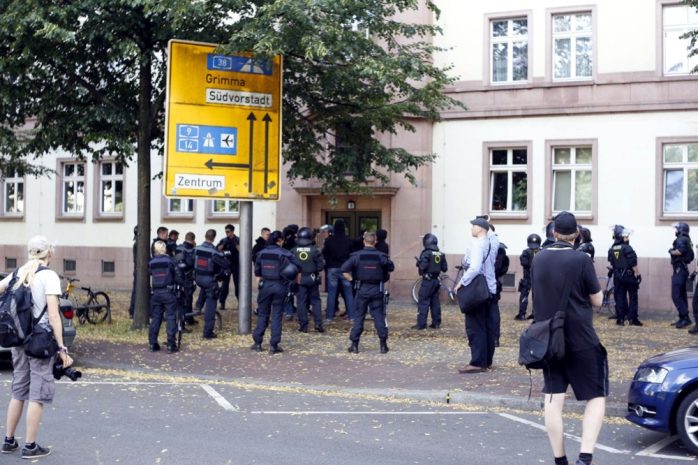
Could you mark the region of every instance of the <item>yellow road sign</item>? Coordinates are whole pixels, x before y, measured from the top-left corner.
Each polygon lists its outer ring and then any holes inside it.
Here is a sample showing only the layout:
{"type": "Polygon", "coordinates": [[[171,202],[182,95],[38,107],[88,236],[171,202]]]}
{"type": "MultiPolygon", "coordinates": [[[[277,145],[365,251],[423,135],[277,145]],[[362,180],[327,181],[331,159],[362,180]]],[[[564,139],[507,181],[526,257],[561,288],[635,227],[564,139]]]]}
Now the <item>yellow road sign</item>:
{"type": "Polygon", "coordinates": [[[215,52],[216,45],[171,40],[169,44],[165,146],[164,195],[168,197],[199,197],[215,199],[278,200],[280,191],[281,117],[281,86],[282,64],[281,55],[269,60],[256,59],[249,54],[223,55],[215,52]]]}

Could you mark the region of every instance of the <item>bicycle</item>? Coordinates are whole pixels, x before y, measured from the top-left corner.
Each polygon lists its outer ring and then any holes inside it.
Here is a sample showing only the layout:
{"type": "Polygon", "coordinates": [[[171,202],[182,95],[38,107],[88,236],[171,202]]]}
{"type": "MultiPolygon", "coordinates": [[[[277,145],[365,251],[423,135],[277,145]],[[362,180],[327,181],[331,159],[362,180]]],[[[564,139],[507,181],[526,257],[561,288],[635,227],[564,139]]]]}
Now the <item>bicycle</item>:
{"type": "MultiPolygon", "coordinates": [[[[615,307],[613,278],[606,276],[597,276],[598,279],[606,279],[606,284],[603,290],[603,294],[602,304],[597,313],[600,314],[607,312],[609,316],[608,319],[615,319],[616,317],[615,307]]],[[[613,268],[606,267],[610,270],[613,268]]]]}
{"type": "MultiPolygon", "coordinates": [[[[457,298],[455,288],[462,276],[463,272],[463,267],[459,265],[455,267],[457,271],[455,279],[450,277],[448,274],[442,273],[439,275],[440,287],[440,300],[443,302],[457,303],[457,298]]],[[[419,297],[419,292],[423,279],[424,278],[420,276],[413,284],[411,292],[414,303],[418,303],[419,297]]]]}
{"type": "Polygon", "coordinates": [[[71,300],[74,304],[76,315],[80,323],[83,324],[87,321],[92,324],[96,324],[101,323],[108,319],[110,323],[111,321],[110,297],[104,292],[100,291],[94,291],[89,287],[80,287],[81,290],[85,291],[87,295],[87,299],[85,304],[83,304],[81,298],[74,292],[76,287],[75,283],[81,281],[77,278],[63,277],[68,283],[65,291],[61,297],[71,300]]]}

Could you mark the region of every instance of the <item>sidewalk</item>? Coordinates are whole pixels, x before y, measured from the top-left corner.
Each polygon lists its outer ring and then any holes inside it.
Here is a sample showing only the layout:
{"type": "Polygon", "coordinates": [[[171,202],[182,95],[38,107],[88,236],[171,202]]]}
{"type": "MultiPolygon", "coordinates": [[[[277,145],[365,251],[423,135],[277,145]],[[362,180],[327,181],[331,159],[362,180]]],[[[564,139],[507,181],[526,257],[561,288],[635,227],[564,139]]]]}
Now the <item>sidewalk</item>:
{"type": "MultiPolygon", "coordinates": [[[[367,320],[358,355],[347,353],[349,322],[335,322],[325,334],[297,332],[297,321],[285,322],[282,343],[285,353],[272,356],[265,352],[257,353],[250,351],[251,337],[237,335],[237,314],[235,310],[223,312],[224,328],[214,342],[201,339],[201,325],[194,327],[194,334],[184,334],[181,353],[170,355],[164,352],[149,353],[146,332],[137,333],[128,341],[111,341],[104,331],[94,334],[88,326],[79,327],[74,352],[79,366],[118,369],[240,382],[252,385],[290,386],[313,390],[390,396],[409,399],[503,407],[541,411],[542,374],[535,370],[530,378],[527,370],[517,364],[518,336],[528,323],[513,320],[513,306],[503,306],[501,346],[496,350],[493,368],[486,373],[465,375],[456,371],[469,361],[469,349],[464,334],[463,318],[456,306],[444,306],[442,329],[418,331],[408,329],[415,323],[416,307],[410,303],[391,304],[389,319],[389,354],[380,354],[372,320],[367,320]],[[532,383],[531,399],[527,400],[532,383]]],[[[698,339],[684,331],[671,328],[669,314],[666,319],[644,320],[645,327],[619,327],[604,315],[598,315],[595,320],[597,331],[609,354],[611,391],[608,401],[608,415],[624,416],[626,411],[626,394],[636,367],[644,359],[655,354],[695,344],[698,339]]],[[[581,412],[582,405],[570,401],[568,410],[581,412]]],[[[268,331],[263,346],[268,348],[268,331]]]]}

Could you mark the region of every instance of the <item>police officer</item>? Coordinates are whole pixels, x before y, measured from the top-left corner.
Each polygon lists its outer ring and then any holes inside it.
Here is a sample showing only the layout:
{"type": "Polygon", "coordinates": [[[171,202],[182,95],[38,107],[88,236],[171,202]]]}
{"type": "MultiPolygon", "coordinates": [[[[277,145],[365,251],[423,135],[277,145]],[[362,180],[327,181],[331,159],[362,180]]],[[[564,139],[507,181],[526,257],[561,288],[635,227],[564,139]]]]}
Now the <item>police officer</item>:
{"type": "MultiPolygon", "coordinates": [[[[527,236],[527,248],[523,250],[520,256],[520,262],[523,272],[523,277],[520,279],[518,289],[520,294],[519,299],[519,311],[514,320],[527,320],[526,316],[531,286],[530,273],[531,265],[534,257],[541,249],[541,237],[534,233],[527,236]]],[[[533,313],[527,318],[533,319],[533,313]]]]}
{"type": "Polygon", "coordinates": [[[435,235],[428,233],[423,237],[422,241],[424,249],[421,253],[417,263],[419,273],[422,277],[422,282],[419,290],[417,323],[411,329],[424,330],[427,326],[427,316],[431,307],[431,324],[429,327],[433,329],[439,329],[441,322],[441,306],[439,297],[440,289],[440,281],[439,277],[440,273],[447,273],[448,267],[445,254],[439,251],[438,244],[438,239],[435,235]]]}
{"type": "Polygon", "coordinates": [[[579,233],[580,243],[576,250],[578,250],[588,254],[593,262],[595,254],[595,249],[592,242],[591,232],[588,228],[580,226],[578,229],[579,233]]]}
{"type": "Polygon", "coordinates": [[[673,325],[678,329],[684,328],[690,325],[691,321],[688,312],[688,306],[686,284],[688,277],[688,264],[693,261],[694,255],[692,242],[689,235],[690,229],[689,225],[685,223],[676,223],[674,226],[676,239],[673,242],[672,247],[669,251],[673,273],[671,282],[672,286],[672,300],[679,314],[679,318],[673,325]]]}
{"type": "Polygon", "coordinates": [[[615,225],[613,229],[613,244],[608,252],[608,260],[612,268],[614,283],[614,296],[616,308],[616,324],[623,326],[626,319],[631,326],[643,326],[638,317],[638,290],[641,277],[638,267],[637,256],[634,250],[629,243],[629,236],[630,232],[620,225],[615,225]]]}
{"type": "Polygon", "coordinates": [[[226,308],[226,300],[229,294],[231,275],[235,289],[235,296],[237,300],[239,296],[239,239],[235,234],[235,226],[228,223],[225,227],[225,237],[217,245],[218,250],[225,253],[228,263],[227,270],[230,272],[224,273],[221,277],[221,285],[219,297],[220,309],[223,310],[226,308]]]}
{"type": "Polygon", "coordinates": [[[173,353],[178,351],[176,340],[176,311],[175,282],[175,265],[173,259],[166,254],[166,243],[161,241],[156,241],[153,245],[154,256],[149,263],[149,272],[151,279],[152,294],[151,299],[151,322],[149,330],[149,347],[152,352],[159,351],[160,347],[157,341],[164,313],[166,322],[167,340],[167,353],[173,353]]]}
{"type": "Polygon", "coordinates": [[[262,352],[262,343],[265,332],[271,318],[271,336],[269,353],[274,354],[284,352],[279,343],[281,339],[283,315],[283,307],[289,299],[293,282],[302,268],[301,264],[293,253],[281,247],[284,242],[284,234],[278,230],[271,233],[267,247],[257,254],[254,268],[258,281],[259,290],[257,299],[258,309],[257,325],[253,333],[254,342],[250,349],[258,352],[262,352]]]}
{"type": "Polygon", "coordinates": [[[184,242],[177,246],[175,257],[175,262],[177,269],[182,275],[182,288],[178,300],[183,332],[191,332],[191,330],[185,328],[184,323],[191,325],[198,324],[191,315],[193,312],[193,296],[196,286],[194,280],[194,249],[196,245],[194,232],[186,232],[184,242]]]}
{"type": "Polygon", "coordinates": [[[213,339],[217,337],[213,330],[215,325],[215,316],[217,299],[219,294],[219,290],[217,278],[227,265],[227,260],[223,254],[217,250],[213,243],[217,232],[213,229],[208,229],[205,234],[205,241],[200,245],[195,247],[194,254],[195,261],[194,265],[195,281],[200,287],[205,296],[204,301],[205,306],[203,336],[204,339],[213,339]]]}
{"type": "Polygon", "coordinates": [[[320,294],[319,293],[320,274],[325,266],[325,262],[321,252],[314,244],[314,234],[313,230],[307,227],[303,227],[298,231],[297,236],[296,245],[291,251],[298,259],[301,264],[301,277],[298,288],[297,295],[297,305],[299,325],[299,331],[304,333],[308,332],[308,307],[311,306],[315,323],[315,332],[324,333],[320,294]]]}
{"type": "Polygon", "coordinates": [[[387,255],[375,249],[376,237],[375,232],[367,231],[363,235],[364,248],[351,254],[350,258],[342,264],[341,271],[345,279],[353,283],[354,288],[357,289],[353,318],[353,324],[350,334],[351,345],[347,351],[351,353],[358,353],[359,341],[364,328],[364,320],[369,309],[380,341],[380,352],[384,354],[390,351],[387,344],[388,332],[386,321],[384,295],[384,283],[388,281],[390,272],[394,271],[394,264],[387,255]]]}
{"type": "Polygon", "coordinates": [[[179,236],[179,232],[173,229],[169,231],[168,235],[168,239],[166,243],[166,251],[168,256],[174,257],[178,245],[177,243],[179,236]]]}

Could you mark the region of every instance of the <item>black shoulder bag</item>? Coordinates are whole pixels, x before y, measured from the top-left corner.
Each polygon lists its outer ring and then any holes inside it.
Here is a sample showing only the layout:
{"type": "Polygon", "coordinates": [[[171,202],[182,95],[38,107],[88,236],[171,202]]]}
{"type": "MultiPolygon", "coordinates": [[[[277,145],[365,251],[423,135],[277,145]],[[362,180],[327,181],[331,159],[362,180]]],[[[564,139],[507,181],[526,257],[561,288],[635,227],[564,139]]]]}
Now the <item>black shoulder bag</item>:
{"type": "MultiPolygon", "coordinates": [[[[462,286],[458,289],[457,294],[458,303],[461,311],[464,314],[470,314],[473,310],[481,305],[490,298],[490,293],[486,278],[481,271],[467,286],[462,286]]],[[[490,242],[487,254],[485,256],[482,262],[483,270],[491,249],[491,244],[490,242]]]]}
{"type": "Polygon", "coordinates": [[[529,369],[544,369],[550,361],[563,359],[565,355],[565,340],[564,327],[566,314],[565,312],[568,305],[571,289],[571,281],[568,277],[565,282],[563,290],[562,299],[556,312],[552,318],[533,323],[521,334],[519,342],[519,354],[518,363],[529,369]]]}
{"type": "Polygon", "coordinates": [[[43,325],[39,323],[47,309],[46,305],[38,318],[33,321],[33,327],[31,331],[27,336],[25,340],[24,347],[25,352],[28,356],[40,359],[47,359],[58,353],[58,345],[50,325],[43,325]]]}

